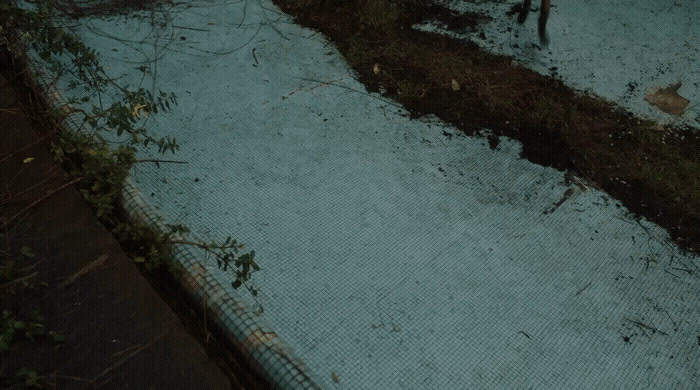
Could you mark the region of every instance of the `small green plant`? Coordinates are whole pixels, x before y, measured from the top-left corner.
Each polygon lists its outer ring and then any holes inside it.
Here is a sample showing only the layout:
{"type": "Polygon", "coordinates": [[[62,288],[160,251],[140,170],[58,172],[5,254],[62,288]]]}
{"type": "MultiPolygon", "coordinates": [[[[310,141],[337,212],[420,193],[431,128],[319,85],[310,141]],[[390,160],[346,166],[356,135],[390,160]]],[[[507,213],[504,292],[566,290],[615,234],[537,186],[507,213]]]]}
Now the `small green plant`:
{"type": "Polygon", "coordinates": [[[46,331],[43,324],[44,318],[38,312],[34,312],[30,320],[19,320],[12,311],[5,309],[2,314],[2,318],[0,321],[0,353],[10,350],[11,344],[18,337],[22,337],[35,342],[35,336],[47,336],[56,342],[64,341],[64,336],[52,331],[46,331]]]}
{"type": "Polygon", "coordinates": [[[8,386],[11,388],[42,388],[42,387],[40,382],[41,378],[36,371],[23,367],[15,373],[14,377],[5,382],[4,385],[8,386]]]}
{"type": "MultiPolygon", "coordinates": [[[[9,359],[11,355],[17,351],[16,343],[23,340],[36,343],[38,338],[46,339],[58,345],[66,339],[62,334],[46,330],[44,323],[45,321],[38,311],[33,311],[31,315],[22,318],[16,313],[5,307],[0,318],[0,360],[9,359]]],[[[4,251],[0,265],[0,300],[4,305],[11,296],[21,293],[22,290],[35,288],[34,280],[37,273],[32,271],[32,267],[23,266],[17,267],[16,264],[24,264],[27,260],[36,257],[34,252],[29,246],[22,246],[14,260],[9,249],[4,251]]],[[[24,367],[14,372],[5,372],[4,368],[0,366],[0,387],[5,388],[41,388],[43,379],[34,370],[24,367]]]]}

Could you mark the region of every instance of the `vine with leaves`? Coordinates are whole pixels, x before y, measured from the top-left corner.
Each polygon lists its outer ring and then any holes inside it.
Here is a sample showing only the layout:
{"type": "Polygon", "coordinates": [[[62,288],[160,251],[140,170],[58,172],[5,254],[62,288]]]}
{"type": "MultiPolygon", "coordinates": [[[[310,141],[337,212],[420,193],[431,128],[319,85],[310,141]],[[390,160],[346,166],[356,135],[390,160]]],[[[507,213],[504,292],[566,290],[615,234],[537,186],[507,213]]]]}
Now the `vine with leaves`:
{"type": "Polygon", "coordinates": [[[175,233],[187,233],[187,228],[181,225],[171,226],[171,231],[162,232],[137,222],[126,222],[117,217],[118,200],[122,186],[132,166],[139,162],[136,157],[137,146],[157,145],[160,154],[180,148],[174,137],[155,138],[143,127],[134,127],[141,117],[169,111],[171,103],[177,105],[176,95],[160,91],[158,96],[142,88],[134,91],[120,85],[107,75],[100,63],[98,53],[84,44],[78,36],[53,23],[55,5],[53,0],[41,0],[32,11],[18,7],[16,1],[4,0],[0,2],[0,44],[6,46],[13,56],[26,66],[29,62],[27,51],[33,48],[54,76],[50,86],[55,85],[61,77],[70,76],[69,89],[81,88],[97,97],[101,105],[93,105],[89,111],[75,106],[91,102],[91,96],[73,97],[60,107],[55,107],[55,102],[46,102],[47,118],[55,132],[51,138],[51,147],[56,159],[78,185],[82,194],[95,210],[96,214],[113,232],[122,243],[129,243],[126,247],[132,249],[134,259],[150,270],[163,266],[172,271],[178,269],[171,256],[173,245],[180,244],[195,246],[214,256],[219,267],[226,271],[231,264],[237,268],[232,285],[235,290],[244,285],[255,298],[258,291],[248,283],[253,272],[261,269],[254,260],[255,252],[238,254],[244,246],[229,238],[222,243],[207,243],[176,238],[175,233]],[[102,107],[101,95],[109,84],[116,87],[124,96],[106,108],[102,107]],[[126,133],[129,141],[113,148],[100,134],[105,131],[114,131],[118,137],[126,133]],[[59,131],[61,125],[68,117],[82,113],[82,121],[76,131],[59,131]],[[68,56],[72,65],[67,67],[55,57],[68,56]]]}

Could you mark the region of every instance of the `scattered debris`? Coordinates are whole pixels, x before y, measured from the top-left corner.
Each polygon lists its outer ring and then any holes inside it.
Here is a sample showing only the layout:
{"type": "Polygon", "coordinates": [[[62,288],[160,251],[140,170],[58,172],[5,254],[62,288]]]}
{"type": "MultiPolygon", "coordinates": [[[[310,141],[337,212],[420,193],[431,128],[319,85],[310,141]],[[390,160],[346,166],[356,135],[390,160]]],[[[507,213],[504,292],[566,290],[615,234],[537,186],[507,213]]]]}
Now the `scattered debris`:
{"type": "Polygon", "coordinates": [[[657,333],[657,332],[662,335],[668,335],[667,333],[662,331],[658,329],[654,326],[652,325],[648,325],[639,321],[634,320],[627,318],[623,319],[637,326],[642,329],[652,330],[652,333],[657,333]]]}
{"type": "Polygon", "coordinates": [[[556,209],[574,194],[574,188],[572,187],[567,189],[562,196],[562,198],[556,203],[554,205],[550,210],[546,210],[542,213],[544,214],[549,214],[553,213],[556,209]]]}

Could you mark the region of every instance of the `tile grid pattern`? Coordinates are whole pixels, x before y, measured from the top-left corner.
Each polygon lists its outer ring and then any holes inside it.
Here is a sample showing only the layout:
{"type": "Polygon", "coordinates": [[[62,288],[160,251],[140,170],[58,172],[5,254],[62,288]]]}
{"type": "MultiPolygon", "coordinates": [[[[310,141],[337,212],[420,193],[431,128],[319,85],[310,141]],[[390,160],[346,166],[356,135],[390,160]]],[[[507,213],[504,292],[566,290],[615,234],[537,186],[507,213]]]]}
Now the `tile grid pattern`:
{"type": "MultiPolygon", "coordinates": [[[[248,306],[232,288],[228,288],[220,280],[223,275],[215,267],[210,270],[203,265],[203,256],[195,254],[195,250],[183,244],[175,246],[174,257],[183,267],[185,271],[180,281],[192,303],[202,308],[202,303],[206,302],[207,315],[220,333],[224,335],[228,342],[241,350],[250,360],[258,373],[273,383],[276,388],[293,390],[322,389],[327,387],[317,376],[311,373],[299,358],[295,357],[291,349],[271,328],[261,317],[255,316],[248,306]]],[[[30,76],[43,95],[44,100],[59,110],[68,107],[66,101],[54,83],[48,82],[55,79],[46,68],[36,52],[25,44],[30,76]]],[[[134,185],[129,176],[122,189],[122,205],[131,218],[146,224],[163,232],[168,230],[134,185]]],[[[63,121],[64,130],[76,132],[79,127],[75,112],[63,121]]]]}

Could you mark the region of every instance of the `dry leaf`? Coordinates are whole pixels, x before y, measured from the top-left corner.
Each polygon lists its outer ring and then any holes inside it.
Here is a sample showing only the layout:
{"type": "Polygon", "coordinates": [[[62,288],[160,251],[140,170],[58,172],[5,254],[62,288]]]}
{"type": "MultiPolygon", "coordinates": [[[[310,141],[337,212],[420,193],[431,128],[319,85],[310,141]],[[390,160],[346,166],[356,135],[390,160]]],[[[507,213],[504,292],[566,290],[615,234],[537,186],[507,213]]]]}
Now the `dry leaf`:
{"type": "Polygon", "coordinates": [[[460,84],[454,79],[452,79],[451,84],[453,90],[456,91],[460,90],[460,84]]]}
{"type": "Polygon", "coordinates": [[[105,254],[99,255],[97,259],[86,265],[62,282],[59,287],[64,288],[74,283],[78,278],[91,271],[96,269],[104,264],[105,260],[108,258],[108,254],[104,253],[105,254]]]}
{"type": "Polygon", "coordinates": [[[373,69],[373,71],[375,75],[379,73],[380,71],[379,64],[377,63],[375,63],[373,69]]]}
{"type": "Polygon", "coordinates": [[[650,88],[645,95],[644,99],[651,104],[657,107],[662,111],[674,115],[681,115],[689,103],[689,100],[679,95],[676,91],[681,87],[681,82],[671,85],[666,88],[650,88]]]}

